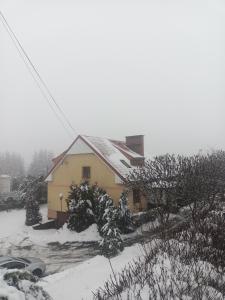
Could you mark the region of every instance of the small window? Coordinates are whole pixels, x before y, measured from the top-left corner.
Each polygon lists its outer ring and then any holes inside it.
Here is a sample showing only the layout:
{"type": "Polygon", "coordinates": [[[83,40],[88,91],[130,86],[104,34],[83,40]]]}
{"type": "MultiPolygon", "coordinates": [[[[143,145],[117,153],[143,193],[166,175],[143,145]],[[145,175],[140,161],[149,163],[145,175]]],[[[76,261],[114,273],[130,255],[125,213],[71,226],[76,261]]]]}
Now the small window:
{"type": "Polygon", "coordinates": [[[82,175],[83,179],[89,179],[91,176],[90,169],[91,168],[86,166],[84,167],[83,167],[82,171],[82,175]]]}
{"type": "Polygon", "coordinates": [[[120,160],[127,168],[131,168],[131,166],[124,160],[120,160]]]}
{"type": "Polygon", "coordinates": [[[136,203],[140,203],[141,198],[140,195],[140,190],[138,189],[134,189],[133,192],[133,202],[136,203]]]}

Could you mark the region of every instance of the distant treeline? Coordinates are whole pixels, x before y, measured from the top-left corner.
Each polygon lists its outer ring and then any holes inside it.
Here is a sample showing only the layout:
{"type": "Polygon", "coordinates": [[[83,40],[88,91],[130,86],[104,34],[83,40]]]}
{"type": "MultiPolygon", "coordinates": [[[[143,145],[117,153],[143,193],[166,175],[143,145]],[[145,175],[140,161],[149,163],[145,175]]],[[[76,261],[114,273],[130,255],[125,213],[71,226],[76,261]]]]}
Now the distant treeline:
{"type": "Polygon", "coordinates": [[[32,160],[26,171],[24,160],[24,159],[20,154],[16,153],[12,153],[8,152],[0,153],[0,175],[5,174],[9,175],[13,178],[22,178],[26,176],[27,175],[33,176],[34,177],[45,176],[51,167],[52,163],[53,154],[51,151],[45,150],[41,150],[39,151],[34,153],[32,160]]]}

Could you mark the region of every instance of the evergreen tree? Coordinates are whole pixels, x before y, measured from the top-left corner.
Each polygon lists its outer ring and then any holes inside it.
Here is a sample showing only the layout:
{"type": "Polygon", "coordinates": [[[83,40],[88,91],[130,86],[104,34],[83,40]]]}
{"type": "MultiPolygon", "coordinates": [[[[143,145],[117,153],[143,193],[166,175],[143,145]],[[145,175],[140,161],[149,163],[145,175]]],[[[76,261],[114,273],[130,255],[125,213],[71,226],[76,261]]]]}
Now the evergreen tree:
{"type": "Polygon", "coordinates": [[[124,247],[122,237],[121,239],[120,231],[117,226],[118,218],[118,209],[117,209],[113,206],[109,206],[105,211],[104,217],[106,221],[105,225],[103,226],[101,230],[103,237],[102,241],[100,243],[100,248],[103,255],[107,257],[111,257],[117,255],[119,251],[122,251],[124,247]]]}
{"type": "Polygon", "coordinates": [[[71,186],[71,191],[70,191],[67,203],[68,203],[68,209],[69,215],[68,224],[68,228],[75,231],[80,232],[86,229],[91,225],[96,222],[95,217],[95,212],[97,203],[97,199],[102,191],[97,185],[90,186],[86,181],[79,186],[71,186]]]}
{"type": "Polygon", "coordinates": [[[30,226],[34,225],[38,223],[42,220],[42,217],[39,210],[40,209],[39,205],[40,189],[40,183],[39,179],[29,179],[31,180],[27,182],[26,191],[23,196],[26,204],[25,203],[26,213],[26,220],[25,224],[28,226],[30,226]]]}
{"type": "Polygon", "coordinates": [[[104,194],[98,197],[98,201],[96,207],[96,212],[95,210],[96,216],[96,220],[98,227],[99,232],[102,236],[102,228],[107,222],[107,214],[108,210],[114,207],[113,201],[107,193],[104,193],[104,194]]]}
{"type": "Polygon", "coordinates": [[[45,181],[44,180],[43,176],[41,176],[37,178],[35,178],[31,176],[26,176],[28,177],[25,177],[20,185],[19,184],[18,192],[20,196],[20,201],[25,205],[28,200],[30,199],[30,195],[32,195],[35,193],[34,197],[40,204],[43,203],[47,203],[47,185],[45,181]]]}
{"type": "Polygon", "coordinates": [[[34,195],[33,197],[32,195],[26,203],[26,220],[25,224],[28,226],[30,226],[34,225],[38,223],[42,220],[42,217],[39,210],[39,202],[35,199],[34,195]]]}
{"type": "Polygon", "coordinates": [[[52,166],[52,160],[53,156],[52,152],[50,152],[46,150],[40,150],[39,152],[35,152],[33,156],[33,158],[28,169],[28,175],[35,177],[46,176],[48,172],[52,166]]]}
{"type": "Polygon", "coordinates": [[[118,228],[119,228],[121,232],[126,234],[129,233],[134,232],[135,229],[134,226],[132,219],[132,215],[129,209],[127,204],[128,198],[128,191],[123,191],[120,198],[119,202],[118,213],[118,228]]]}
{"type": "Polygon", "coordinates": [[[0,174],[4,174],[9,175],[13,178],[24,177],[25,173],[24,161],[23,160],[20,154],[6,152],[4,153],[0,153],[0,174]]]}
{"type": "MultiPolygon", "coordinates": [[[[43,192],[47,193],[46,192],[46,183],[44,183],[43,178],[44,177],[35,178],[28,176],[19,187],[19,191],[21,195],[21,202],[25,203],[26,213],[26,219],[25,224],[29,226],[31,226],[38,223],[42,220],[42,217],[39,211],[40,207],[39,207],[41,199],[42,201],[43,199],[43,192]],[[43,191],[43,187],[44,185],[44,189],[43,191]]],[[[45,197],[47,196],[45,193],[45,197]]]]}

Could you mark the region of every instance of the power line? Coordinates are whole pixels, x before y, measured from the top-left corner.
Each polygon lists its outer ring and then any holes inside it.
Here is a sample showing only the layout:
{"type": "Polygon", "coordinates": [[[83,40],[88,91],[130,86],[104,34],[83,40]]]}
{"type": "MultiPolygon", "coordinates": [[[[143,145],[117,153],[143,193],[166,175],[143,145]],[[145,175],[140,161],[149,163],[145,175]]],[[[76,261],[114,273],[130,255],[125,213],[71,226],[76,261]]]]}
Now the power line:
{"type": "Polygon", "coordinates": [[[63,126],[64,128],[67,132],[71,136],[70,132],[67,129],[54,108],[43,90],[43,86],[47,93],[50,97],[56,107],[66,122],[68,126],[72,129],[73,133],[75,130],[73,127],[65,114],[62,109],[56,101],[48,87],[44,80],[42,78],[34,65],[26,52],[18,39],[1,11],[0,10],[0,14],[2,18],[2,22],[4,27],[12,40],[19,54],[26,66],[29,72],[35,81],[42,94],[47,101],[57,118],[63,126]],[[42,85],[42,87],[39,83],[33,73],[34,72],[40,81],[42,85]],[[26,60],[22,55],[23,53],[26,58],[26,60]],[[33,72],[31,71],[30,67],[32,68],[33,72]],[[28,66],[27,62],[28,60],[29,64],[28,66]]]}
{"type": "Polygon", "coordinates": [[[59,121],[66,131],[69,136],[72,137],[70,132],[65,125],[57,113],[55,109],[49,100],[41,85],[39,83],[34,75],[31,70],[28,63],[27,62],[22,54],[20,49],[15,41],[11,35],[10,31],[8,29],[3,22],[3,25],[7,31],[9,35],[12,40],[13,43],[17,49],[20,56],[23,61],[24,62],[27,69],[31,75],[34,80],[35,83],[39,89],[41,93],[48,103],[53,112],[59,121]]]}

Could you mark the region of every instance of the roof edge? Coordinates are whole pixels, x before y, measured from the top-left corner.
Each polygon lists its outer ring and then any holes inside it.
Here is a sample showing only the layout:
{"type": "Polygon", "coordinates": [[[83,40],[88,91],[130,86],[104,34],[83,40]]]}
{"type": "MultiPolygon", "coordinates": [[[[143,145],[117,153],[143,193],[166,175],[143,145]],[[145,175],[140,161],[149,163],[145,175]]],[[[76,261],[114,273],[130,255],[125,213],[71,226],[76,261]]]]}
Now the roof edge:
{"type": "Polygon", "coordinates": [[[54,166],[51,169],[46,176],[44,180],[45,182],[47,179],[59,164],[61,162],[62,162],[65,156],[71,148],[79,138],[83,141],[93,150],[95,154],[107,164],[112,170],[115,173],[123,180],[121,181],[125,181],[125,177],[117,170],[111,165],[109,161],[108,162],[100,152],[96,150],[96,148],[92,146],[90,142],[84,137],[86,136],[78,135],[68,148],[61,154],[62,156],[62,158],[58,160],[54,166]]]}

